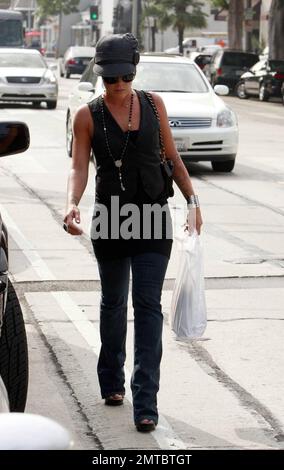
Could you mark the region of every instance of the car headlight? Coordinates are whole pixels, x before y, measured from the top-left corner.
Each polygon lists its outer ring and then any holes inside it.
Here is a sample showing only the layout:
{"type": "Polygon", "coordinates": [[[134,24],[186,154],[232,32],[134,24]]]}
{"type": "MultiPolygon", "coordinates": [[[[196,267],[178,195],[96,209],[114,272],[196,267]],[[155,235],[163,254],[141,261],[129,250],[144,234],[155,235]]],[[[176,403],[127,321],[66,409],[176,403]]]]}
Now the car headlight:
{"type": "Polygon", "coordinates": [[[228,127],[232,127],[236,125],[237,125],[237,120],[236,116],[234,112],[228,108],[227,108],[223,110],[217,115],[217,127],[224,127],[222,128],[228,127]]]}
{"type": "Polygon", "coordinates": [[[53,71],[47,70],[42,79],[42,83],[49,84],[54,84],[58,81],[57,80],[55,76],[52,72],[53,71]]]}

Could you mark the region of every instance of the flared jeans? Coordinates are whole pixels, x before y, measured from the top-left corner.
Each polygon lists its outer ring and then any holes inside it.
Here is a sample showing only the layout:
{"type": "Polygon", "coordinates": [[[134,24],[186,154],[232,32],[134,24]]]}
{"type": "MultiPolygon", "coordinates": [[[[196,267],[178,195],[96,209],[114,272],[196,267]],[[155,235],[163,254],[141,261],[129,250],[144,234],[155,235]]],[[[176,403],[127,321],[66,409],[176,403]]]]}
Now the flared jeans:
{"type": "Polygon", "coordinates": [[[161,309],[161,296],[163,284],[169,259],[163,254],[146,252],[130,257],[111,260],[98,260],[101,283],[100,332],[102,344],[97,368],[102,397],[105,398],[115,393],[125,394],[125,378],[124,367],[126,356],[127,308],[130,274],[130,268],[132,272],[132,298],[134,313],[134,366],[131,379],[131,386],[133,402],[134,422],[136,423],[144,419],[151,419],[158,424],[157,393],[159,389],[160,371],[160,365],[162,354],[162,339],[163,317],[161,309]]]}

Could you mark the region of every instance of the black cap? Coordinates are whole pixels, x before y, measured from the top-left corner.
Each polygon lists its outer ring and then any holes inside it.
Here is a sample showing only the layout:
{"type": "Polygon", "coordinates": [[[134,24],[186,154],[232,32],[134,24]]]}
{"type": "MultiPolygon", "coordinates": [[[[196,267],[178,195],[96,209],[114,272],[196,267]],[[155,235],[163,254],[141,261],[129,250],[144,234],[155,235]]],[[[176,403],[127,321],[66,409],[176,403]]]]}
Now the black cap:
{"type": "Polygon", "coordinates": [[[101,76],[110,77],[120,76],[135,73],[137,65],[140,59],[138,47],[138,42],[134,35],[130,33],[124,34],[116,34],[102,37],[98,42],[96,46],[94,73],[101,76]]]}

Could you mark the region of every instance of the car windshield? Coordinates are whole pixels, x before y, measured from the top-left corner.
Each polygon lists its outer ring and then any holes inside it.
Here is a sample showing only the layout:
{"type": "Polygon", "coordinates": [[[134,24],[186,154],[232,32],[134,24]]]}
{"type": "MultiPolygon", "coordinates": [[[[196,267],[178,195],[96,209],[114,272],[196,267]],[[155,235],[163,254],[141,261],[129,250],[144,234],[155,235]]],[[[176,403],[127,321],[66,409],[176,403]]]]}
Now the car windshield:
{"type": "Polygon", "coordinates": [[[6,20],[4,19],[0,19],[0,47],[5,46],[13,47],[17,47],[22,46],[23,42],[23,29],[21,21],[17,19],[13,20],[13,19],[6,20]]]}
{"type": "Polygon", "coordinates": [[[269,65],[272,71],[284,72],[284,61],[280,60],[269,60],[269,65]]]}
{"type": "Polygon", "coordinates": [[[133,86],[138,89],[153,91],[166,92],[195,93],[205,93],[209,91],[206,83],[197,69],[192,64],[177,63],[141,62],[137,68],[137,74],[133,83],[133,86]]]}
{"type": "Polygon", "coordinates": [[[33,54],[15,53],[0,53],[0,67],[8,67],[31,68],[46,68],[45,63],[40,55],[33,54]]]}
{"type": "Polygon", "coordinates": [[[224,66],[234,66],[242,68],[244,67],[251,68],[258,60],[258,56],[253,54],[237,53],[233,52],[235,53],[224,53],[224,55],[222,63],[224,66]]]}

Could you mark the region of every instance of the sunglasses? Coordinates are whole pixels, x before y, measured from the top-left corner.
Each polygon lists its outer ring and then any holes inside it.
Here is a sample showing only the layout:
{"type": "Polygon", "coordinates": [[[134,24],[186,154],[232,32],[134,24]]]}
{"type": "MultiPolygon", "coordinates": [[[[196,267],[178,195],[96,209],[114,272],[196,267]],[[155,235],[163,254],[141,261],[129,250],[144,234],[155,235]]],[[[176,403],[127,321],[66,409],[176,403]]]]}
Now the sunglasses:
{"type": "Polygon", "coordinates": [[[135,74],[133,73],[125,75],[124,75],[120,77],[102,77],[104,82],[108,84],[114,84],[118,83],[120,78],[121,78],[123,82],[130,82],[134,80],[135,76],[135,74]]]}

